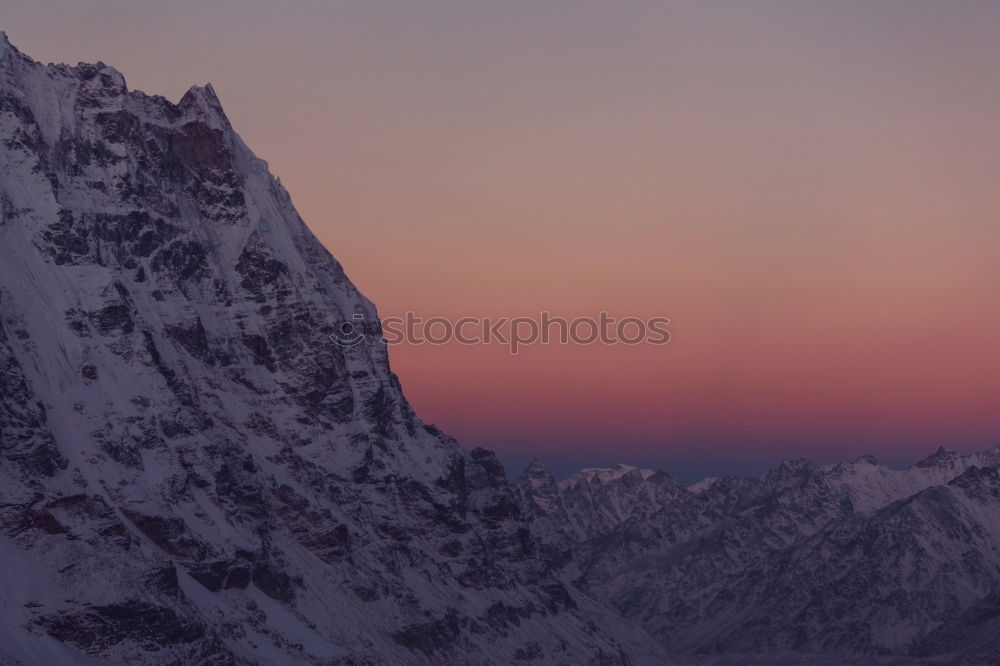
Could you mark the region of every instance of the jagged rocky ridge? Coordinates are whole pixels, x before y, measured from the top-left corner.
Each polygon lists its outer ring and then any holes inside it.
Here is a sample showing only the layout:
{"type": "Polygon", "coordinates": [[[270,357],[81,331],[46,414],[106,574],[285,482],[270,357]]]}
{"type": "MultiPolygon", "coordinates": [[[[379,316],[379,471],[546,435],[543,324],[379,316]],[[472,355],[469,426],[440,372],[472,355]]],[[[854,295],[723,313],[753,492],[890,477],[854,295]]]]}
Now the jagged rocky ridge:
{"type": "Polygon", "coordinates": [[[534,539],[496,456],[482,449],[469,452],[413,414],[388,366],[374,310],[298,217],[287,193],[233,131],[211,86],[191,88],[178,103],[128,90],[120,73],[105,65],[41,65],[16,50],[3,36],[0,40],[0,549],[0,663],[326,664],[543,662],[574,664],[656,663],[663,654],[642,631],[566,584],[558,554],[534,539]],[[368,334],[362,343],[345,349],[332,343],[330,333],[359,314],[368,334]]]}
{"type": "Polygon", "coordinates": [[[234,132],[210,86],[192,88],[178,103],[128,90],[120,74],[106,65],[40,65],[16,50],[0,32],[0,556],[0,664],[517,664],[808,663],[939,660],[967,663],[996,654],[1000,612],[997,450],[972,458],[942,451],[907,471],[891,471],[868,459],[824,469],[793,461],[758,479],[720,479],[687,488],[667,474],[626,468],[587,470],[559,484],[537,463],[512,485],[492,452],[465,449],[414,415],[391,372],[374,309],[302,223],[285,192],[234,132]],[[358,314],[367,329],[363,343],[343,349],[327,337],[358,314]]]}
{"type": "Polygon", "coordinates": [[[818,467],[804,460],[790,461],[759,478],[710,479],[688,487],[664,473],[622,466],[606,470],[586,470],[558,484],[539,462],[533,463],[516,483],[528,511],[548,535],[561,534],[579,572],[573,586],[604,601],[651,633],[676,658],[695,663],[864,663],[997,663],[1000,651],[1000,453],[1000,446],[978,454],[963,455],[943,449],[905,470],[889,469],[870,456],[847,463],[818,467]]]}

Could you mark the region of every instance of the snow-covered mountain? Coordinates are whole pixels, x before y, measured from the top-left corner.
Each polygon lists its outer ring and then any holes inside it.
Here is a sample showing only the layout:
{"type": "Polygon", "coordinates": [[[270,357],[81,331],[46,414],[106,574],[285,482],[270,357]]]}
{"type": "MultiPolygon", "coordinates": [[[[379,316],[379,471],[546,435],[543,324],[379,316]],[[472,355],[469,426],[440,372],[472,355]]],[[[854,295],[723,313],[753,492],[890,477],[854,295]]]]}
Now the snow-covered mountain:
{"type": "Polygon", "coordinates": [[[757,479],[723,478],[687,487],[665,473],[627,467],[583,471],[559,484],[538,461],[512,485],[492,452],[466,449],[413,414],[390,367],[375,311],[298,217],[287,193],[234,132],[211,86],[192,88],[177,104],[127,88],[121,74],[106,65],[41,65],[16,50],[0,32],[0,562],[0,664],[464,664],[875,663],[912,663],[918,659],[992,663],[1000,627],[1000,450],[967,457],[942,450],[908,470],[889,470],[870,458],[825,468],[793,460],[757,479]],[[347,321],[364,329],[361,343],[343,348],[329,339],[347,321]]]}
{"type": "Polygon", "coordinates": [[[701,663],[914,663],[923,657],[934,663],[998,663],[1000,614],[1000,447],[966,456],[943,449],[905,470],[887,469],[871,457],[819,468],[803,460],[788,462],[757,479],[723,478],[686,488],[666,475],[623,467],[586,471],[556,485],[539,462],[532,465],[516,484],[529,510],[551,530],[561,530],[580,574],[574,585],[642,625],[676,658],[701,663]]]}
{"type": "Polygon", "coordinates": [[[41,65],[1,39],[0,59],[0,514],[0,663],[339,663],[607,663],[658,663],[663,655],[644,632],[570,586],[533,538],[497,458],[485,449],[468,452],[414,415],[390,370],[373,305],[359,293],[297,215],[287,193],[233,131],[211,86],[192,88],[177,104],[127,88],[121,74],[106,65],[41,65]],[[345,320],[367,327],[363,343],[341,348],[328,338],[345,320]]]}

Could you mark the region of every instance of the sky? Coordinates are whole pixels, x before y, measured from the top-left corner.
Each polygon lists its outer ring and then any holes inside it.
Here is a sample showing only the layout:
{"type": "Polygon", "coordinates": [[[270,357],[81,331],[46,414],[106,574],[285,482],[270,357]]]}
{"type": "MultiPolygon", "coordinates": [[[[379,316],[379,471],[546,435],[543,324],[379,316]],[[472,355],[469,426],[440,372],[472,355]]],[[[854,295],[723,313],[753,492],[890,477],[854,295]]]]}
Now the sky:
{"type": "Polygon", "coordinates": [[[532,345],[514,357],[503,345],[392,346],[390,360],[418,414],[471,446],[494,448],[514,474],[536,455],[562,476],[579,467],[623,462],[664,469],[689,479],[711,474],[756,473],[783,459],[802,456],[821,463],[872,453],[893,464],[915,461],[940,446],[969,451],[1000,443],[1000,186],[1000,4],[988,1],[693,2],[296,2],[36,0],[2,5],[0,27],[21,50],[43,62],[105,61],[123,72],[130,87],[176,100],[192,85],[212,82],[236,130],[286,186],[303,218],[384,317],[413,312],[424,317],[561,315],[671,318],[668,345],[532,345]]]}

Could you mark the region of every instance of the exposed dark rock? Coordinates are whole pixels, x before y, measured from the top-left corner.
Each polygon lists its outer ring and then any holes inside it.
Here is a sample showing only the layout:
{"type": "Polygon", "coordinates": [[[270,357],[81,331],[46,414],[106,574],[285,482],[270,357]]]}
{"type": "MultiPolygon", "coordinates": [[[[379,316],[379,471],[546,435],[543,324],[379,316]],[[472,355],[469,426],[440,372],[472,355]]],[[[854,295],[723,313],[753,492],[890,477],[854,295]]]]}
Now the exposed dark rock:
{"type": "Polygon", "coordinates": [[[410,626],[393,634],[392,639],[398,644],[413,650],[421,652],[428,656],[432,656],[436,653],[449,650],[458,640],[461,634],[461,630],[458,613],[453,610],[440,619],[420,624],[410,626]]]}
{"type": "Polygon", "coordinates": [[[148,650],[155,650],[163,646],[191,643],[205,636],[205,628],[201,624],[186,621],[172,609],[139,601],[87,607],[83,610],[44,616],[35,623],[56,639],[69,643],[89,653],[97,654],[124,641],[137,641],[148,650]]]}

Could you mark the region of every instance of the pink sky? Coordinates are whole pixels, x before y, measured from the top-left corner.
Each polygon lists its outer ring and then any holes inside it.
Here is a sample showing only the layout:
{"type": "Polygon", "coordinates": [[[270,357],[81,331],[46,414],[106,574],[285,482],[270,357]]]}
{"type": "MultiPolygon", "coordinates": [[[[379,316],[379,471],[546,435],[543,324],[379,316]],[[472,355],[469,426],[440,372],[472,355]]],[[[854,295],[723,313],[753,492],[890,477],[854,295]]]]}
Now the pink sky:
{"type": "Polygon", "coordinates": [[[513,358],[501,347],[393,347],[390,357],[417,412],[471,446],[487,445],[518,464],[527,458],[725,467],[794,455],[829,461],[871,451],[892,460],[916,459],[939,443],[963,450],[1000,442],[1000,269],[1000,123],[1000,5],[974,2],[544,3],[303,3],[277,8],[264,3],[37,2],[4,9],[1,26],[19,48],[40,61],[105,61],[122,70],[130,86],[177,100],[191,84],[212,81],[236,129],[288,188],[302,216],[384,315],[533,315],[544,309],[562,315],[668,316],[674,340],[665,347],[534,347],[513,358]]]}

